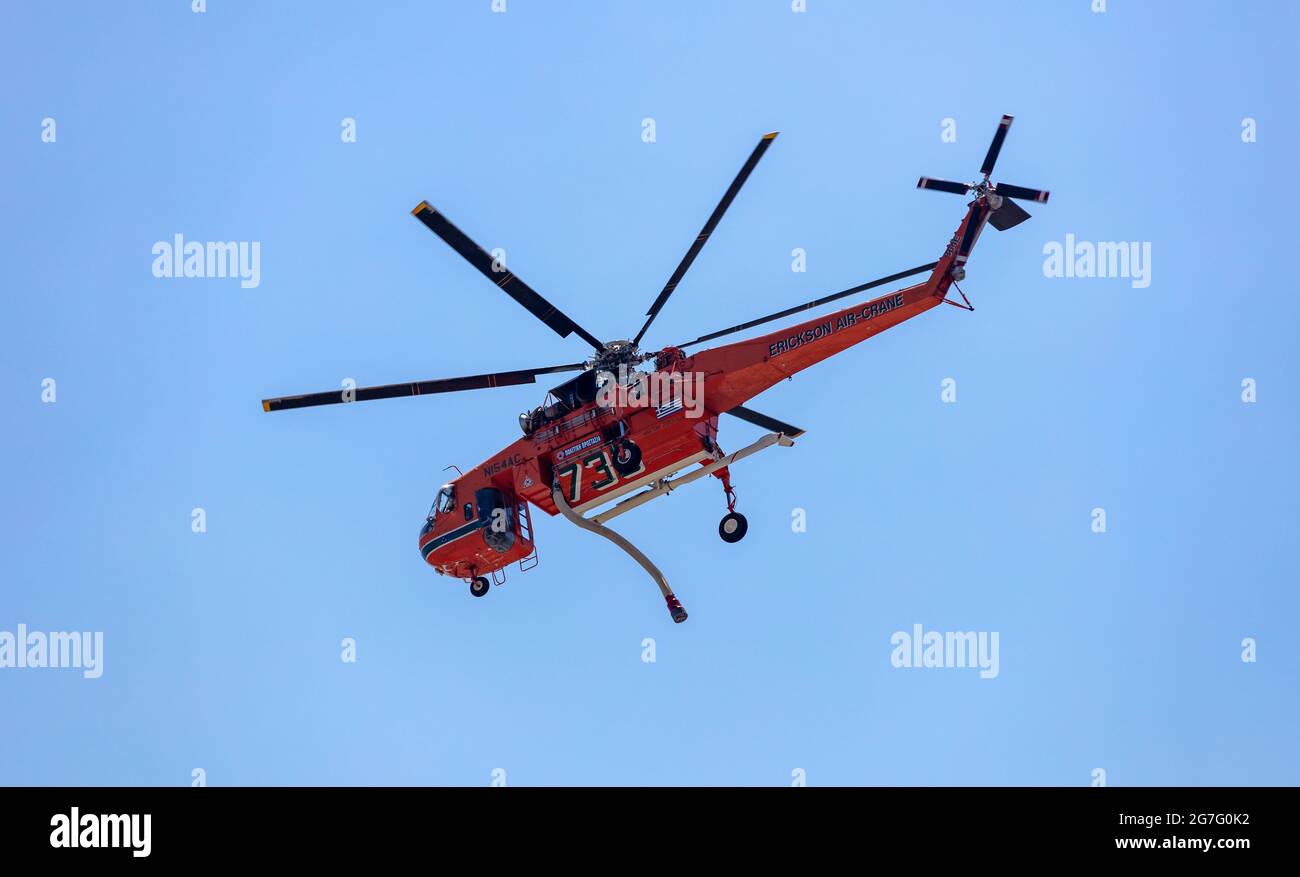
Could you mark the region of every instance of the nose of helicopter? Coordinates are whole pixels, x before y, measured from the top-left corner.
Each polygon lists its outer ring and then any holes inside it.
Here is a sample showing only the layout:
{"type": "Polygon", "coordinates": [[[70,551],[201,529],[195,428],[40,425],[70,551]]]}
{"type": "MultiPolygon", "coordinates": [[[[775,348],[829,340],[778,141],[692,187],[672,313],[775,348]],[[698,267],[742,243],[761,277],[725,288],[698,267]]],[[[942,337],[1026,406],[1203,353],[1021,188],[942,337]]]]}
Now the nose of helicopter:
{"type": "Polygon", "coordinates": [[[423,558],[427,563],[432,563],[429,559],[430,555],[435,548],[433,531],[434,527],[434,523],[432,518],[428,518],[420,530],[418,540],[418,545],[423,558]]]}

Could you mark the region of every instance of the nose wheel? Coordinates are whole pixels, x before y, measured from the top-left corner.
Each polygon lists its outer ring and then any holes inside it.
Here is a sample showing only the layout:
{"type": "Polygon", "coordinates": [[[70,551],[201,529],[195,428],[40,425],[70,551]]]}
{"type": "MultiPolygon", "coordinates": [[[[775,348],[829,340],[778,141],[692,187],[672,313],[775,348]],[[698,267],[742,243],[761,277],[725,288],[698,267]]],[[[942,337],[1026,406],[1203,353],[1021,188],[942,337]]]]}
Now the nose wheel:
{"type": "Polygon", "coordinates": [[[747,520],[743,514],[733,511],[725,515],[721,520],[718,530],[722,540],[728,543],[736,543],[744,537],[747,531],[747,520]]]}
{"type": "Polygon", "coordinates": [[[470,584],[470,593],[475,597],[482,597],[486,595],[490,588],[490,581],[485,577],[480,576],[474,578],[470,584]]]}

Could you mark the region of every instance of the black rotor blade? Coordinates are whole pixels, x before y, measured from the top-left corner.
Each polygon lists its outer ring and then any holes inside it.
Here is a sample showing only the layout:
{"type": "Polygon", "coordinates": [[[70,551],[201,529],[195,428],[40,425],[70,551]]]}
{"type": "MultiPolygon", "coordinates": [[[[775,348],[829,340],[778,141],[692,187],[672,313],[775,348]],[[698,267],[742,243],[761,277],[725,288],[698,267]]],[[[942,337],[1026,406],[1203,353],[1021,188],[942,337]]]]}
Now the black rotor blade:
{"type": "Polygon", "coordinates": [[[948,192],[960,195],[964,195],[971,189],[970,185],[951,181],[921,177],[917,185],[918,188],[939,191],[948,192]]]}
{"type": "Polygon", "coordinates": [[[938,263],[933,262],[856,286],[852,288],[725,329],[705,335],[676,347],[684,348],[747,329],[803,311],[814,308],[838,299],[911,276],[933,270],[938,263]]]}
{"type": "Polygon", "coordinates": [[[1000,231],[1007,230],[1032,217],[1030,214],[1009,198],[1004,198],[1001,207],[989,216],[989,224],[1000,231]]]}
{"type": "Polygon", "coordinates": [[[747,408],[742,406],[737,406],[723,413],[725,413],[773,432],[778,432],[792,438],[796,438],[804,434],[805,430],[747,408]]]}
{"type": "Polygon", "coordinates": [[[1005,139],[1013,120],[1011,115],[1003,115],[985,158],[980,172],[987,178],[991,174],[1005,139]]]}
{"type": "Polygon", "coordinates": [[[412,214],[492,282],[563,338],[575,332],[598,351],[602,350],[604,345],[510,271],[494,267],[494,258],[424,200],[412,210],[412,214]]]}
{"type": "Polygon", "coordinates": [[[971,210],[970,217],[967,223],[957,250],[958,264],[962,263],[971,250],[982,228],[985,212],[989,209],[984,202],[976,202],[971,210]]]}
{"type": "Polygon", "coordinates": [[[584,362],[548,367],[424,381],[355,388],[351,390],[339,390],[262,400],[263,410],[267,412],[348,402],[414,396],[484,388],[510,386],[534,383],[537,375],[586,369],[584,362]]]}
{"type": "Polygon", "coordinates": [[[1050,193],[1047,191],[1027,188],[999,182],[995,187],[997,193],[1002,196],[1035,201],[1039,203],[1047,203],[1050,193]]]}
{"type": "Polygon", "coordinates": [[[632,342],[634,346],[638,344],[701,250],[755,167],[779,132],[772,132],[763,136],[746,161],[672,275],[647,312],[647,320],[632,342]]]}

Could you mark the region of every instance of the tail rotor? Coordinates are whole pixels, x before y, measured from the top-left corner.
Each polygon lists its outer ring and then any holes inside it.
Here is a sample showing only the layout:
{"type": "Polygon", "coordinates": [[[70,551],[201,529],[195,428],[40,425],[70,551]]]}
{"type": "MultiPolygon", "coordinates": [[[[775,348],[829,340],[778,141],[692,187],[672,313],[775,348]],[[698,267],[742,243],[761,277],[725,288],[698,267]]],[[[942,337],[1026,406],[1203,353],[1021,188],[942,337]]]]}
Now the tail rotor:
{"type": "Polygon", "coordinates": [[[1050,195],[1048,191],[1001,183],[991,183],[990,178],[1013,120],[1011,115],[1003,115],[981,166],[982,179],[972,183],[963,183],[926,177],[919,178],[918,188],[961,195],[973,194],[978,198],[987,198],[991,212],[987,221],[998,230],[1007,230],[1030,218],[1030,214],[1010,199],[1030,200],[1040,203],[1046,203],[1050,195]]]}

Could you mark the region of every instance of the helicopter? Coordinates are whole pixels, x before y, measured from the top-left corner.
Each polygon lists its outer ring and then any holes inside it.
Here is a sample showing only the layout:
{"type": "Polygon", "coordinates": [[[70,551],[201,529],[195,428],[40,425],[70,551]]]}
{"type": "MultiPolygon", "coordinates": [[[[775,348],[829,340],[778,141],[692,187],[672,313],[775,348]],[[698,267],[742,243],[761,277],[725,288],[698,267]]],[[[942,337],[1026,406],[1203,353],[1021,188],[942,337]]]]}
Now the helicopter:
{"type": "Polygon", "coordinates": [[[729,467],[769,447],[791,447],[804,430],[745,406],[746,402],[782,380],[941,304],[975,310],[959,286],[972,250],[986,224],[1006,231],[1031,217],[1014,199],[1047,203],[1049,192],[989,180],[1014,117],[1003,115],[974,183],[921,177],[917,188],[971,196],[966,212],[939,259],[674,345],[643,351],[642,340],[778,133],[763,134],[648,311],[641,329],[630,339],[601,341],[542,296],[424,200],[411,213],[496,286],[563,339],[575,334],[594,350],[585,360],[567,364],[263,399],[263,411],[531,384],[540,376],[568,372],[578,373],[550,390],[542,404],[518,416],[522,437],[441,486],[419,532],[418,545],[423,560],[439,574],[468,582],[471,595],[481,597],[505,581],[505,568],[517,562],[522,572],[538,565],[530,506],[609,539],[635,559],[657,583],[674,623],[686,621],[688,614],[660,570],[638,548],[605,524],[615,517],[709,475],[720,482],[727,509],[717,528],[723,541],[737,543],[747,534],[747,520],[738,510],[729,467]],[[924,273],[925,280],[761,336],[686,353],[691,348],[924,273]],[[724,452],[717,439],[724,414],[769,431],[761,439],[730,453],[724,452]]]}

